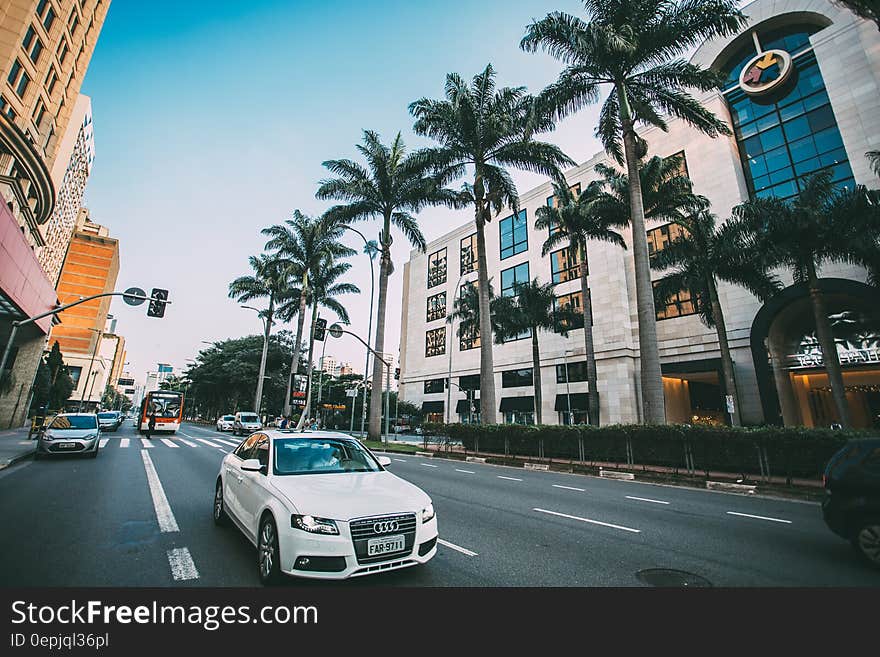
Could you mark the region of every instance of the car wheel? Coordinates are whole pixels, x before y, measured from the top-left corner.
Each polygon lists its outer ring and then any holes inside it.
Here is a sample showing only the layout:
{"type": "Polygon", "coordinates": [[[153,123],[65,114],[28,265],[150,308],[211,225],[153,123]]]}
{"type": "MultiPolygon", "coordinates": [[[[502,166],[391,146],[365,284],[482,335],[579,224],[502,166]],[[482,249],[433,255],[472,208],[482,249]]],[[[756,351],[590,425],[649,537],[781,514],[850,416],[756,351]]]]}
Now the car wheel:
{"type": "Polygon", "coordinates": [[[852,544],[861,558],[871,565],[876,568],[880,568],[880,517],[863,522],[861,526],[852,539],[852,544]]]}
{"type": "Polygon", "coordinates": [[[267,514],[261,521],[260,526],[258,545],[258,565],[260,581],[265,585],[271,585],[279,582],[280,576],[280,558],[276,525],[271,515],[267,514]]]}
{"type": "Polygon", "coordinates": [[[215,490],[213,510],[213,517],[215,525],[222,526],[226,526],[229,522],[229,518],[226,512],[223,497],[222,480],[218,479],[215,490]]]}

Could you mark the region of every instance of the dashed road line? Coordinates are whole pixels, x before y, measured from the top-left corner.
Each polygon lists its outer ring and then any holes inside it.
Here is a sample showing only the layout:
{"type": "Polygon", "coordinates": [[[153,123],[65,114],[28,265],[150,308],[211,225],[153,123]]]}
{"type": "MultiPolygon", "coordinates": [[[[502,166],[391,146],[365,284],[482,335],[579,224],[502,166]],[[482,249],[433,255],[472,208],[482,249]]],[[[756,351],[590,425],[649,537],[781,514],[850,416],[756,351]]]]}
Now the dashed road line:
{"type": "Polygon", "coordinates": [[[474,557],[479,555],[477,553],[462,547],[449,542],[442,539],[438,539],[438,543],[444,546],[459,552],[468,556],[474,557]]]}
{"type": "Polygon", "coordinates": [[[774,522],[788,524],[792,524],[792,521],[788,520],[761,516],[742,513],[728,511],[727,514],[730,515],[750,518],[757,519],[774,522]]]}
{"type": "Polygon", "coordinates": [[[151,441],[150,439],[144,438],[140,438],[143,448],[153,448],[154,446],[151,441]]]}
{"type": "Polygon", "coordinates": [[[166,445],[173,448],[179,448],[179,446],[172,441],[166,438],[161,438],[161,442],[166,445]]]}
{"type": "Polygon", "coordinates": [[[161,532],[176,532],[180,530],[169,504],[165,493],[149,454],[146,450],[141,450],[142,458],[157,519],[161,532]]]}
{"type": "Polygon", "coordinates": [[[633,496],[625,496],[626,500],[627,499],[646,502],[664,505],[669,505],[671,502],[665,501],[652,499],[633,496]]]}
{"type": "Polygon", "coordinates": [[[424,463],[423,463],[419,465],[421,465],[425,467],[435,468],[439,467],[436,465],[424,463]]]}
{"type": "Polygon", "coordinates": [[[197,441],[207,445],[211,447],[219,448],[220,447],[217,443],[204,439],[200,438],[196,438],[197,441]]]}
{"type": "Polygon", "coordinates": [[[129,447],[130,439],[128,438],[121,438],[119,447],[121,448],[125,448],[129,447]]]}
{"type": "Polygon", "coordinates": [[[561,489],[570,490],[581,492],[586,492],[585,489],[581,488],[574,487],[562,485],[553,484],[553,487],[561,489]]]}
{"type": "Polygon", "coordinates": [[[582,522],[616,529],[633,533],[641,533],[641,530],[613,524],[576,516],[571,515],[538,508],[533,508],[533,511],[574,520],[582,522]]]}
{"type": "Polygon", "coordinates": [[[193,580],[200,577],[188,548],[177,548],[167,551],[167,556],[174,580],[179,581],[193,580]]]}
{"type": "Polygon", "coordinates": [[[520,482],[524,481],[522,479],[498,475],[497,478],[507,480],[520,482]]]}
{"type": "Polygon", "coordinates": [[[475,474],[475,472],[461,469],[455,469],[456,472],[464,473],[469,474],[475,474]]]}
{"type": "Polygon", "coordinates": [[[401,462],[406,463],[407,461],[403,459],[395,458],[392,460],[399,462],[401,462]]]}
{"type": "Polygon", "coordinates": [[[176,438],[179,440],[190,447],[196,447],[200,446],[195,443],[182,438],[176,438]]]}

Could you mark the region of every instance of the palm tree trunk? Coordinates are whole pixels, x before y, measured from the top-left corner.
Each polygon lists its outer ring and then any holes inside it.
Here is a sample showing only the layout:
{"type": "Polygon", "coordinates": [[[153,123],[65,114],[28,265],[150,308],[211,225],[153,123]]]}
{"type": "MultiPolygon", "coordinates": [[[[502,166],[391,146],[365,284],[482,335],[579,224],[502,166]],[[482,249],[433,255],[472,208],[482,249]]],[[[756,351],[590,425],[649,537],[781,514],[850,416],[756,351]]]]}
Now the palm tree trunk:
{"type": "Polygon", "coordinates": [[[720,349],[723,375],[727,394],[733,396],[733,412],[729,413],[731,426],[741,426],[740,413],[740,408],[734,373],[733,363],[730,352],[725,322],[714,279],[707,280],[707,286],[720,349]]]}
{"type": "MultiPolygon", "coordinates": [[[[496,400],[494,380],[494,367],[492,346],[493,342],[490,308],[489,286],[483,211],[483,203],[481,199],[477,199],[475,206],[477,238],[478,277],[479,328],[480,334],[480,392],[481,424],[495,424],[497,419],[496,400]]],[[[454,341],[450,339],[450,350],[454,341]]]]}
{"type": "Polygon", "coordinates": [[[822,351],[824,365],[829,378],[832,395],[838,412],[840,422],[844,428],[851,428],[850,410],[846,397],[841,368],[822,292],[819,288],[819,282],[814,263],[810,262],[807,268],[809,290],[816,326],[817,337],[822,351]]]}
{"type": "Polygon", "coordinates": [[[537,334],[538,332],[536,327],[531,327],[532,337],[533,380],[534,393],[535,417],[537,426],[542,424],[542,404],[543,400],[542,393],[542,381],[540,365],[539,344],[537,334]]]}
{"type": "MultiPolygon", "coordinates": [[[[382,252],[380,261],[379,290],[377,304],[376,331],[374,345],[374,351],[386,359],[384,352],[384,338],[389,272],[391,260],[390,247],[390,214],[385,216],[381,241],[382,252]]],[[[383,408],[383,370],[385,366],[383,362],[374,356],[372,379],[372,390],[370,399],[368,433],[369,439],[376,441],[381,440],[381,424],[383,408]]]]}
{"type": "Polygon", "coordinates": [[[263,345],[254,405],[255,413],[260,416],[262,396],[269,341],[274,311],[274,299],[270,296],[269,306],[264,328],[263,345]]]}
{"type": "Polygon", "coordinates": [[[284,405],[284,415],[290,417],[292,413],[292,387],[295,375],[298,370],[298,363],[300,355],[302,337],[304,326],[306,299],[306,293],[308,281],[308,271],[303,275],[303,284],[301,289],[300,304],[298,315],[298,324],[296,337],[293,352],[284,405]]]}
{"type": "Polygon", "coordinates": [[[661,424],[666,422],[665,407],[660,360],[656,329],[656,318],[650,269],[644,211],[635,134],[625,90],[620,84],[618,90],[625,156],[628,173],[637,305],[639,328],[639,351],[643,413],[643,422],[647,424],[661,424]]]}
{"type": "Polygon", "coordinates": [[[312,307],[311,326],[308,355],[307,372],[307,389],[305,405],[295,429],[298,431],[303,429],[307,416],[310,412],[310,408],[312,389],[312,375],[313,369],[312,362],[313,360],[315,327],[317,319],[317,300],[315,300],[312,307]]]}
{"type": "MultiPolygon", "coordinates": [[[[582,244],[579,262],[583,308],[585,357],[586,363],[586,373],[588,385],[588,416],[589,424],[593,426],[600,426],[600,409],[598,395],[598,386],[597,370],[593,337],[591,293],[587,281],[587,271],[586,244],[582,244]]],[[[568,380],[568,363],[566,363],[566,380],[568,380]]],[[[575,246],[573,242],[570,247],[575,254],[575,246]]],[[[569,421],[574,425],[573,419],[569,417],[569,421]]]]}

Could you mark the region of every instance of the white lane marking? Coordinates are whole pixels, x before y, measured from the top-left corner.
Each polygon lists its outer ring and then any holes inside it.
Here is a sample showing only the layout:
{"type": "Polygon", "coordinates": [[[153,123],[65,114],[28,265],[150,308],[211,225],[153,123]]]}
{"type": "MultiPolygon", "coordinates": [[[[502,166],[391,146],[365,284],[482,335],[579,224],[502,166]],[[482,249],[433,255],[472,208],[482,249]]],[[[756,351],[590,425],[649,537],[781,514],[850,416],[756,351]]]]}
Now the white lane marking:
{"type": "Polygon", "coordinates": [[[129,447],[130,439],[128,438],[122,438],[120,441],[120,448],[125,448],[129,447]]]}
{"type": "Polygon", "coordinates": [[[217,448],[219,452],[220,450],[221,452],[222,453],[226,454],[229,453],[227,450],[221,448],[217,448]]]}
{"type": "Polygon", "coordinates": [[[479,555],[472,551],[462,547],[449,542],[442,539],[438,539],[438,543],[444,546],[469,556],[474,557],[479,555]]]}
{"type": "Polygon", "coordinates": [[[142,450],[141,453],[152,498],[159,526],[161,532],[175,532],[179,531],[177,523],[169,504],[163,488],[150,456],[146,450],[142,450]]]}
{"type": "Polygon", "coordinates": [[[143,448],[153,448],[154,446],[150,440],[146,438],[140,438],[143,448]]]}
{"type": "Polygon", "coordinates": [[[788,524],[792,524],[792,521],[788,520],[761,516],[748,514],[733,512],[728,511],[727,514],[737,516],[763,520],[781,523],[788,524]]]}
{"type": "Polygon", "coordinates": [[[656,500],[648,498],[637,497],[633,496],[625,496],[625,498],[633,500],[646,502],[658,504],[668,505],[671,503],[667,501],[656,500]]]}
{"type": "Polygon", "coordinates": [[[561,489],[577,491],[581,492],[585,492],[585,489],[581,488],[574,487],[554,484],[553,487],[561,489]]]}
{"type": "Polygon", "coordinates": [[[179,448],[179,446],[169,439],[164,438],[160,440],[162,441],[161,442],[170,447],[175,448],[179,448]]]}
{"type": "Polygon", "coordinates": [[[520,482],[524,480],[521,479],[511,477],[503,476],[502,476],[498,475],[497,478],[514,481],[520,482]]]}
{"type": "Polygon", "coordinates": [[[475,474],[475,472],[461,469],[455,469],[456,472],[471,474],[475,474]]]}
{"type": "Polygon", "coordinates": [[[220,438],[214,438],[213,440],[233,447],[237,447],[240,443],[220,438]]]}
{"type": "Polygon", "coordinates": [[[599,521],[561,513],[538,508],[533,508],[534,511],[556,516],[588,523],[612,528],[635,533],[641,533],[641,530],[599,521]]]}
{"type": "Polygon", "coordinates": [[[191,447],[198,447],[198,445],[197,444],[182,438],[178,438],[178,440],[191,447]]]}
{"type": "Polygon", "coordinates": [[[211,447],[219,448],[220,446],[216,443],[200,438],[196,438],[196,440],[211,447]]]}
{"type": "Polygon", "coordinates": [[[419,465],[421,465],[425,467],[436,468],[439,466],[423,463],[419,465]]]}
{"type": "Polygon", "coordinates": [[[407,462],[406,460],[397,458],[395,458],[392,460],[399,462],[407,462]]]}
{"type": "Polygon", "coordinates": [[[174,580],[179,581],[198,579],[199,575],[191,555],[188,548],[175,548],[167,552],[167,556],[174,580]]]}
{"type": "Polygon", "coordinates": [[[109,441],[110,440],[106,438],[99,440],[99,448],[102,449],[106,446],[109,441]]]}

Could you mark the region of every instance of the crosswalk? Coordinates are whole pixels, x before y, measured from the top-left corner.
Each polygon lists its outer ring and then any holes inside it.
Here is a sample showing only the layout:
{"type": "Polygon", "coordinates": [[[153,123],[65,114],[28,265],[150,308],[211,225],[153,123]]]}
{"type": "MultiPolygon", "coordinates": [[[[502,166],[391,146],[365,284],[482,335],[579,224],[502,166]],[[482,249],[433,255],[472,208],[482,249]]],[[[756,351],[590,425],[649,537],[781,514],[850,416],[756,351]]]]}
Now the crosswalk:
{"type": "Polygon", "coordinates": [[[176,434],[165,437],[156,437],[149,439],[144,437],[134,438],[102,438],[99,443],[99,449],[124,449],[133,447],[143,449],[170,448],[174,449],[185,448],[203,448],[207,447],[229,451],[238,446],[240,442],[221,438],[213,437],[209,439],[190,437],[185,438],[176,434]]]}

